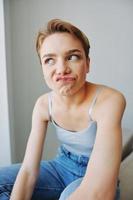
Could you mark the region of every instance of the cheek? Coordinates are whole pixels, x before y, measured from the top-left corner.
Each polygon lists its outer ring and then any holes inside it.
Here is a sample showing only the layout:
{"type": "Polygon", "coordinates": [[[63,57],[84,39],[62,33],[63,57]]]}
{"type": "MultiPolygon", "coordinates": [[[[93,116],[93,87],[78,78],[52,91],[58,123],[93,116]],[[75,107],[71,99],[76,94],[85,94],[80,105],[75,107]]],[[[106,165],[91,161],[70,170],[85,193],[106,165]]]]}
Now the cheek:
{"type": "Polygon", "coordinates": [[[44,79],[48,86],[51,86],[54,76],[53,78],[53,71],[49,70],[43,70],[43,75],[44,79]]]}
{"type": "Polygon", "coordinates": [[[43,66],[42,69],[44,78],[48,78],[50,72],[48,72],[50,71],[45,68],[43,66]]]}
{"type": "Polygon", "coordinates": [[[78,67],[78,71],[76,72],[78,75],[80,80],[85,80],[86,78],[87,73],[87,69],[85,65],[81,65],[79,69],[78,67]]]}
{"type": "Polygon", "coordinates": [[[76,68],[77,72],[81,75],[85,74],[86,72],[86,68],[85,64],[81,64],[80,66],[76,68]]]}

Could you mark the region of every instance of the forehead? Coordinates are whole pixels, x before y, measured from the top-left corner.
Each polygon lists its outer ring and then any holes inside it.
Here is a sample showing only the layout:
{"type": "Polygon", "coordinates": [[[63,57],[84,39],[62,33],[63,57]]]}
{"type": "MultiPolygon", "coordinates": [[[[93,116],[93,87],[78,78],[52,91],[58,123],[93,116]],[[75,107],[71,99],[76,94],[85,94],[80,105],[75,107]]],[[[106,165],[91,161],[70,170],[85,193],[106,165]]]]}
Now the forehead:
{"type": "Polygon", "coordinates": [[[79,49],[80,51],[84,51],[84,49],[83,49],[81,41],[79,39],[68,33],[55,33],[51,35],[50,35],[47,37],[45,39],[42,44],[41,48],[40,49],[40,54],[47,53],[55,53],[69,51],[71,49],[79,49]]]}

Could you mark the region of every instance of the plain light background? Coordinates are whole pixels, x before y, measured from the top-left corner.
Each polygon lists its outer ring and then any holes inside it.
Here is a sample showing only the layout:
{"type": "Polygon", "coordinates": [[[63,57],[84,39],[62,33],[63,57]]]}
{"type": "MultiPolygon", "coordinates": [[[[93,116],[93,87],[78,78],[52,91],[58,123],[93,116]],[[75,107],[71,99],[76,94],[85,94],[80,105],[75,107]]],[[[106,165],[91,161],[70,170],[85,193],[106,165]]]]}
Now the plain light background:
{"type": "MultiPolygon", "coordinates": [[[[21,162],[23,158],[28,137],[30,132],[32,111],[37,98],[48,90],[43,79],[41,68],[35,49],[35,41],[38,30],[45,25],[47,21],[53,18],[60,18],[68,21],[79,27],[88,37],[90,39],[91,49],[90,55],[91,61],[91,70],[87,77],[88,80],[93,82],[100,83],[113,87],[121,91],[125,96],[127,100],[127,106],[123,120],[123,126],[133,130],[133,125],[132,121],[133,117],[133,109],[132,105],[133,101],[133,88],[132,84],[133,64],[133,28],[132,24],[133,16],[133,0],[100,0],[86,0],[82,1],[72,0],[53,0],[5,0],[4,3],[6,36],[6,53],[8,85],[9,101],[10,130],[12,162],[21,162]]],[[[47,134],[47,138],[45,144],[43,159],[50,159],[55,155],[58,142],[56,138],[55,130],[52,125],[50,125],[47,134]]]]}
{"type": "Polygon", "coordinates": [[[9,113],[8,98],[8,94],[7,77],[6,58],[6,54],[5,37],[5,28],[4,11],[4,7],[3,2],[4,1],[0,0],[0,166],[2,165],[11,163],[11,147],[10,136],[9,113]]]}

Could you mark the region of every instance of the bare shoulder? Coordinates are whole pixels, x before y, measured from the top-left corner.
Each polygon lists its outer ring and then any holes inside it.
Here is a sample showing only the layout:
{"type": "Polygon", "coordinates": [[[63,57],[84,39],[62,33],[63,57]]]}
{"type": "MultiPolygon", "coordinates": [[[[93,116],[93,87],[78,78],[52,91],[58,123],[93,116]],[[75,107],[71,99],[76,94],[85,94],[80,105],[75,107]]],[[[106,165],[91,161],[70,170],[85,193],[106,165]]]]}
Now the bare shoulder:
{"type": "Polygon", "coordinates": [[[36,113],[38,113],[41,117],[43,121],[49,121],[49,115],[48,100],[48,93],[46,93],[42,95],[38,97],[38,98],[35,103],[34,109],[33,110],[33,114],[36,113]]]}
{"type": "Polygon", "coordinates": [[[101,118],[102,115],[102,119],[105,115],[105,118],[111,117],[118,118],[120,119],[122,116],[126,106],[126,100],[124,95],[119,91],[113,88],[111,88],[107,86],[102,86],[102,89],[97,102],[96,108],[96,116],[97,118],[101,118]]]}
{"type": "Polygon", "coordinates": [[[101,96],[101,101],[110,102],[116,103],[116,104],[121,102],[124,106],[126,104],[126,100],[124,95],[119,91],[113,88],[106,86],[102,86],[103,88],[101,96]]]}
{"type": "Polygon", "coordinates": [[[101,99],[102,97],[101,101],[102,99],[103,103],[113,103],[113,105],[117,104],[116,105],[120,104],[120,105],[125,107],[126,103],[126,100],[124,95],[119,91],[113,88],[107,87],[108,86],[103,86],[103,93],[101,99]]]}

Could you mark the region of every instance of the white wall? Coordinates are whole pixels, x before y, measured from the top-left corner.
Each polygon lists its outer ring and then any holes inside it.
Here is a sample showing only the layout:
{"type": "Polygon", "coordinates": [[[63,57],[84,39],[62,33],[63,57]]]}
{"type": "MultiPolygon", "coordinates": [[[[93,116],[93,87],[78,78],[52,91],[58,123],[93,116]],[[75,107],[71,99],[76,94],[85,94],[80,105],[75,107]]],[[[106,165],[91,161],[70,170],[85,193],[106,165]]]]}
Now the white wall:
{"type": "MultiPolygon", "coordinates": [[[[133,1],[129,0],[113,0],[109,1],[105,0],[88,0],[80,1],[74,0],[70,1],[60,0],[37,0],[39,1],[33,0],[13,0],[9,1],[10,15],[9,20],[11,35],[11,47],[12,71],[13,89],[12,96],[13,94],[14,117],[14,125],[16,156],[16,161],[21,161],[23,156],[27,138],[30,131],[31,123],[31,117],[33,106],[38,96],[48,90],[43,81],[41,70],[35,50],[35,37],[39,28],[43,26],[50,18],[61,18],[69,21],[73,23],[83,30],[87,34],[90,39],[91,47],[91,71],[88,76],[88,80],[108,85],[117,89],[124,93],[127,100],[127,106],[123,121],[123,126],[133,129],[133,125],[132,121],[133,117],[133,110],[132,106],[133,98],[133,88],[131,83],[133,71],[132,67],[133,63],[132,55],[133,49],[133,29],[132,25],[133,13],[133,1]]],[[[45,158],[51,158],[55,153],[55,149],[57,145],[54,129],[50,127],[46,143],[45,152],[45,158]]]]}
{"type": "Polygon", "coordinates": [[[11,155],[10,136],[9,113],[8,100],[8,96],[7,77],[7,73],[6,62],[6,58],[5,39],[5,28],[4,17],[4,13],[3,0],[0,0],[0,57],[1,55],[0,60],[0,167],[6,165],[11,164],[11,155]]]}

